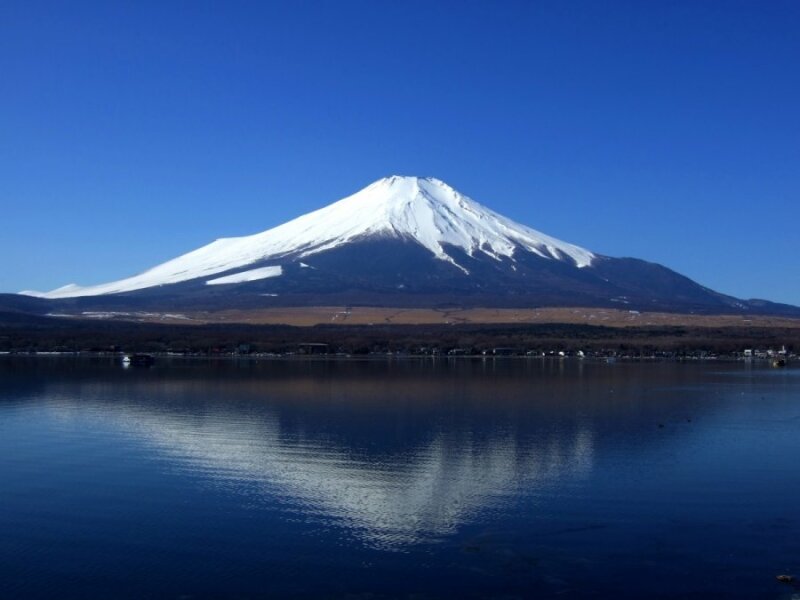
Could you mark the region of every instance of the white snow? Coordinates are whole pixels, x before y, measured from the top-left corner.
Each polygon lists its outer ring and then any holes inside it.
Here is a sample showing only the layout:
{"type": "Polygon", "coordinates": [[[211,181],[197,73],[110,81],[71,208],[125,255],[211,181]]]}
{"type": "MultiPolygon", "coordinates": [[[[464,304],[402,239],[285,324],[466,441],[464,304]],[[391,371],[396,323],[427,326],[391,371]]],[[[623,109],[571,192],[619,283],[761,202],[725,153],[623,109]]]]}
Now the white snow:
{"type": "Polygon", "coordinates": [[[252,281],[275,277],[282,275],[282,266],[269,266],[265,267],[249,270],[206,281],[206,285],[213,285],[228,284],[252,281]]]}
{"type": "MultiPolygon", "coordinates": [[[[438,259],[449,262],[466,273],[444,250],[447,245],[462,249],[470,255],[481,253],[498,260],[505,257],[512,260],[516,250],[522,248],[548,259],[572,261],[579,268],[591,265],[594,254],[587,250],[551,237],[501,216],[464,195],[438,179],[398,176],[392,176],[377,181],[349,197],[271,229],[254,235],[221,239],[127,279],[99,285],[83,287],[73,284],[45,293],[26,291],[20,293],[47,298],[61,298],[119,293],[206,277],[266,260],[291,262],[367,237],[380,236],[414,240],[427,249],[438,259]]],[[[225,276],[206,283],[234,283],[225,276]]]]}

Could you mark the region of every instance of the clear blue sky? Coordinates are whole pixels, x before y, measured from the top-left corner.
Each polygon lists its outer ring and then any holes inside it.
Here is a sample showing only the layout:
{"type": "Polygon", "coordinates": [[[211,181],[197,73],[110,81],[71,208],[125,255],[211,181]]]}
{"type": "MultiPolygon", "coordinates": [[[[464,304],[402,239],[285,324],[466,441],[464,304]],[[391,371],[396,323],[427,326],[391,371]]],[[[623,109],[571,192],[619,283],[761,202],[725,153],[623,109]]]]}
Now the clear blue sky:
{"type": "Polygon", "coordinates": [[[239,2],[6,2],[0,5],[0,290],[51,289],[70,282],[93,284],[131,275],[217,238],[256,233],[349,194],[387,174],[436,176],[495,210],[546,233],[610,256],[633,256],[659,262],[722,292],[800,304],[800,1],[788,1],[538,2],[415,1],[239,2]]]}

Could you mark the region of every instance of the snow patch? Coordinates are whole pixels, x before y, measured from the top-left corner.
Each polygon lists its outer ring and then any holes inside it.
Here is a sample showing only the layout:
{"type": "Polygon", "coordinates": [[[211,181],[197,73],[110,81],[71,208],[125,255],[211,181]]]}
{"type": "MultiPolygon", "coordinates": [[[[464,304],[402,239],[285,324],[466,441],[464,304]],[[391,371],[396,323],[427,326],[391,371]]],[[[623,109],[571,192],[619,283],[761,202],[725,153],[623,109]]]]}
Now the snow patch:
{"type": "Polygon", "coordinates": [[[193,320],[192,318],[182,314],[176,313],[163,313],[138,311],[134,312],[120,311],[83,311],[78,314],[70,313],[60,313],[52,312],[46,313],[46,316],[64,318],[114,319],[117,318],[125,319],[129,318],[144,319],[150,319],[157,318],[163,320],[193,320]]]}
{"type": "Polygon", "coordinates": [[[270,266],[261,268],[249,270],[218,278],[206,281],[206,285],[214,285],[229,284],[253,281],[275,277],[282,275],[282,266],[270,266]]]}

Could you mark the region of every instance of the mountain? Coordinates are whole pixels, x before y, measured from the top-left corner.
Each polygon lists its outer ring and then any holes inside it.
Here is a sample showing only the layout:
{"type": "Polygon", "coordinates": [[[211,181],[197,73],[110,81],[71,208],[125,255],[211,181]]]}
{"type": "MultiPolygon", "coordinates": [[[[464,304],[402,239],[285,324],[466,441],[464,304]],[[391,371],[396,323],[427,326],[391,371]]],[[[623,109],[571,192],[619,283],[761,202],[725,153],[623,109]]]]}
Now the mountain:
{"type": "Polygon", "coordinates": [[[547,306],[587,306],[708,313],[742,312],[800,315],[800,308],[760,301],[747,301],[720,294],[660,265],[632,258],[610,258],[552,237],[503,217],[437,179],[394,176],[379,180],[348,197],[279,226],[251,236],[221,239],[134,276],[106,284],[82,287],[72,284],[47,292],[21,291],[51,306],[112,309],[127,308],[242,308],[347,304],[403,307],[449,305],[500,307],[547,306]]]}
{"type": "Polygon", "coordinates": [[[568,259],[578,267],[589,266],[594,256],[591,252],[555,239],[513,222],[478,204],[439,180],[392,176],[378,181],[351,196],[277,227],[252,236],[222,239],[135,276],[111,283],[87,287],[71,284],[46,293],[27,291],[21,293],[50,299],[120,293],[200,279],[207,285],[222,285],[246,282],[281,276],[283,265],[295,263],[304,266],[299,260],[358,243],[375,240],[413,242],[425,249],[435,258],[448,263],[466,275],[471,274],[448,253],[448,248],[457,249],[470,255],[481,254],[496,259],[511,258],[518,248],[556,261],[568,259]],[[264,262],[275,263],[262,267],[253,267],[264,262]]]}

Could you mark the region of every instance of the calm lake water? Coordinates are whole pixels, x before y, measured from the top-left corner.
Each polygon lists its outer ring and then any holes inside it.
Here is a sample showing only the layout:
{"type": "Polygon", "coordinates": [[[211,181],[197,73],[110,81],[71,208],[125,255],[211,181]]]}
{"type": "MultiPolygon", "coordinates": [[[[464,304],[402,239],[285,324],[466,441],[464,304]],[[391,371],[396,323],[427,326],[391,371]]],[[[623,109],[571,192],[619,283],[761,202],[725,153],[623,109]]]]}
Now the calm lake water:
{"type": "Polygon", "coordinates": [[[800,369],[739,364],[615,364],[531,359],[350,361],[161,361],[154,368],[124,368],[110,360],[0,358],[0,597],[5,598],[465,598],[800,598],[800,589],[775,581],[779,573],[800,574],[800,369]]]}

